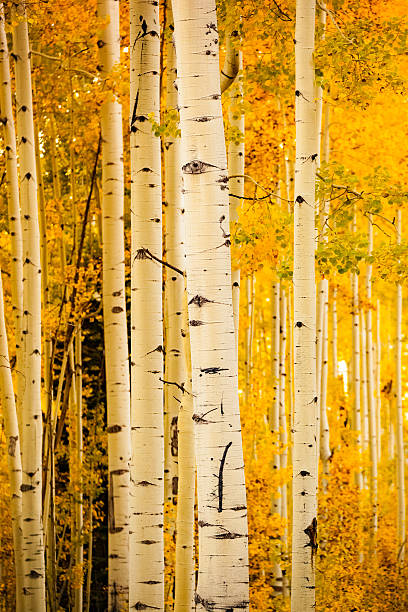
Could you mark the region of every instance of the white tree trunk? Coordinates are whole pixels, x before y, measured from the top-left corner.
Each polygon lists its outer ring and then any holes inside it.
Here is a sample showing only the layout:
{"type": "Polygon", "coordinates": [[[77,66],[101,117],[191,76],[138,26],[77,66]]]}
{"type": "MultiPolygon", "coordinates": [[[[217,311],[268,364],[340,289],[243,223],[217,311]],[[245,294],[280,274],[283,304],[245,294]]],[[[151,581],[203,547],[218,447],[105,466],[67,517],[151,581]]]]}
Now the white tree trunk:
{"type": "Polygon", "coordinates": [[[22,416],[22,484],[23,548],[26,561],[26,571],[24,583],[24,609],[28,612],[41,612],[45,610],[45,574],[42,517],[42,421],[41,398],[41,263],[39,226],[37,202],[37,189],[30,56],[27,19],[24,2],[19,2],[15,8],[13,18],[16,24],[13,29],[13,49],[15,64],[17,118],[17,135],[20,173],[20,197],[23,226],[23,310],[22,329],[23,373],[25,381],[22,416]]]}
{"type": "Polygon", "coordinates": [[[226,154],[220,96],[218,37],[215,0],[175,0],[173,4],[182,141],[182,165],[186,211],[186,261],[192,369],[196,438],[199,537],[199,567],[196,597],[196,610],[248,610],[247,517],[238,395],[237,364],[232,299],[226,154]]]}
{"type": "MultiPolygon", "coordinates": [[[[175,502],[178,483],[178,459],[177,424],[179,408],[183,400],[184,388],[186,381],[186,366],[184,352],[184,342],[182,333],[183,325],[184,286],[186,280],[179,274],[168,268],[166,272],[165,285],[166,332],[165,389],[165,500],[175,502]]],[[[180,138],[170,134],[164,143],[165,155],[165,188],[166,234],[165,239],[166,261],[181,270],[185,268],[185,249],[184,212],[182,194],[182,179],[180,169],[180,138]]],[[[172,40],[167,46],[167,109],[176,112],[178,105],[176,83],[176,60],[174,44],[172,40]]]]}
{"type": "MultiPolygon", "coordinates": [[[[141,0],[131,0],[130,5],[130,65],[131,193],[131,387],[132,462],[131,475],[130,608],[144,607],[162,610],[164,605],[164,568],[163,513],[164,492],[163,387],[162,266],[162,206],[160,138],[154,134],[149,115],[159,124],[160,98],[160,31],[158,3],[141,0]]],[[[177,271],[167,270],[171,282],[176,282],[177,271]]]]}
{"type": "MultiPolygon", "coordinates": [[[[363,450],[367,451],[369,444],[369,425],[368,402],[368,389],[367,370],[366,347],[366,322],[364,312],[361,311],[360,319],[361,337],[362,377],[361,376],[362,399],[362,432],[363,450]]],[[[364,481],[367,482],[366,474],[364,474],[364,481]]]]}
{"type": "MultiPolygon", "coordinates": [[[[280,337],[280,410],[279,417],[281,450],[280,465],[283,470],[286,470],[288,463],[288,440],[287,425],[286,402],[286,356],[287,334],[287,309],[288,307],[286,294],[286,290],[281,287],[280,312],[280,328],[281,332],[280,337]]],[[[288,504],[287,483],[283,482],[281,489],[281,514],[282,518],[285,522],[284,532],[282,538],[282,558],[286,561],[288,554],[288,528],[287,524],[288,516],[288,504]]],[[[289,583],[287,574],[282,571],[282,593],[285,598],[289,596],[289,583]]]]}
{"type": "Polygon", "coordinates": [[[4,8],[2,3],[0,9],[0,99],[1,117],[3,128],[6,164],[6,175],[8,195],[8,216],[11,252],[11,297],[15,328],[16,352],[17,399],[20,409],[24,386],[24,380],[21,369],[21,348],[23,305],[23,248],[18,179],[16,141],[15,127],[12,103],[12,97],[10,75],[9,54],[5,26],[4,8]]]}
{"type": "MultiPolygon", "coordinates": [[[[230,230],[232,231],[234,223],[238,223],[238,209],[242,202],[242,198],[245,194],[244,174],[245,172],[245,144],[244,140],[245,128],[245,116],[243,110],[243,57],[242,50],[235,48],[230,35],[227,42],[227,57],[233,56],[234,66],[237,70],[233,86],[230,92],[230,104],[228,113],[230,126],[236,130],[242,135],[239,141],[231,140],[228,144],[228,169],[230,178],[229,183],[230,205],[230,230]]],[[[235,331],[237,346],[238,348],[239,320],[240,284],[240,269],[232,269],[232,289],[235,331]]],[[[226,69],[226,64],[224,64],[224,73],[226,69]]],[[[222,74],[221,76],[221,90],[222,88],[222,74]]]]}
{"type": "MultiPolygon", "coordinates": [[[[402,349],[402,284],[397,284],[396,309],[396,362],[395,366],[396,370],[396,430],[397,464],[397,478],[398,514],[397,525],[398,529],[397,534],[397,553],[399,561],[403,563],[405,558],[406,542],[406,516],[405,493],[405,460],[404,453],[403,420],[402,383],[402,365],[401,361],[402,349]]],[[[401,244],[401,234],[402,230],[401,225],[401,209],[397,210],[397,243],[401,244]]]]}
{"type": "Polygon", "coordinates": [[[2,280],[0,270],[0,383],[2,410],[4,421],[4,430],[7,447],[7,459],[9,475],[11,499],[10,503],[12,523],[14,557],[16,580],[16,611],[24,612],[24,595],[23,590],[24,576],[27,571],[27,565],[22,546],[22,535],[23,531],[22,516],[22,470],[20,448],[20,440],[14,391],[9,358],[8,344],[4,311],[4,302],[2,280]]]}
{"type": "MultiPolygon", "coordinates": [[[[109,549],[108,580],[109,610],[118,610],[128,605],[129,591],[129,501],[130,467],[130,391],[125,293],[124,228],[123,222],[124,204],[122,118],[121,105],[111,92],[107,92],[101,111],[102,159],[102,225],[103,247],[103,299],[106,379],[107,395],[108,471],[108,539],[109,549]]],[[[101,30],[98,43],[102,75],[106,78],[120,59],[119,4],[118,0],[98,0],[98,16],[104,20],[106,25],[101,30]]]]}
{"type": "Polygon", "coordinates": [[[376,403],[377,425],[377,448],[378,462],[382,461],[381,460],[382,427],[381,408],[381,347],[382,349],[381,340],[381,331],[380,304],[380,300],[377,299],[377,326],[376,333],[377,331],[376,346],[376,403]]]}
{"type": "Polygon", "coordinates": [[[315,21],[315,2],[311,0],[297,0],[296,9],[295,54],[296,70],[296,145],[294,231],[294,348],[294,387],[295,393],[293,459],[293,525],[292,548],[292,582],[291,605],[292,612],[307,612],[315,609],[315,567],[314,560],[317,543],[317,456],[316,431],[317,415],[316,379],[316,302],[315,279],[315,191],[316,117],[314,99],[314,64],[313,60],[315,21]]]}
{"type": "MultiPolygon", "coordinates": [[[[357,448],[360,458],[355,474],[356,483],[360,491],[363,487],[363,478],[361,470],[362,431],[361,406],[360,381],[360,337],[359,314],[359,302],[358,275],[352,272],[351,277],[352,303],[352,346],[353,355],[352,359],[353,363],[352,371],[353,379],[353,414],[354,428],[357,433],[357,448]]],[[[356,218],[354,214],[353,227],[353,231],[355,231],[356,223],[356,218]]]]}
{"type": "MultiPolygon", "coordinates": [[[[369,420],[369,437],[370,459],[370,493],[371,515],[371,541],[374,552],[376,548],[376,534],[378,526],[378,511],[377,507],[378,501],[377,453],[376,420],[375,384],[374,373],[373,344],[372,333],[372,312],[369,306],[366,313],[366,332],[367,336],[366,347],[367,373],[368,406],[369,420]]],[[[370,263],[367,265],[366,288],[366,293],[367,301],[371,302],[372,293],[371,284],[372,267],[370,263]]],[[[373,227],[371,217],[368,220],[368,254],[371,255],[373,247],[373,227]]]]}

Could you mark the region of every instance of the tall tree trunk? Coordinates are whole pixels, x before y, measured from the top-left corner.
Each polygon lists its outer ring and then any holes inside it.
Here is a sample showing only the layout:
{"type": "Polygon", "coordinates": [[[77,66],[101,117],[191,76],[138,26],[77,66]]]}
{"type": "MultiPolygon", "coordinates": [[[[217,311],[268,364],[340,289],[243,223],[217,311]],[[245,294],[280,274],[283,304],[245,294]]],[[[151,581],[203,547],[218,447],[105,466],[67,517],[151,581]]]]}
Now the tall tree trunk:
{"type": "Polygon", "coordinates": [[[381,347],[382,349],[381,340],[381,333],[380,300],[377,299],[377,321],[376,330],[377,334],[376,343],[376,401],[377,427],[377,448],[378,462],[382,461],[381,460],[382,427],[381,408],[381,347]]]}
{"type": "MultiPolygon", "coordinates": [[[[288,442],[287,425],[286,402],[286,356],[287,334],[287,301],[286,290],[281,287],[280,312],[280,407],[279,418],[281,450],[280,465],[283,470],[287,470],[288,460],[288,442]]],[[[282,559],[286,563],[288,555],[288,528],[287,524],[288,516],[288,501],[287,484],[285,481],[281,487],[281,514],[282,518],[285,522],[284,532],[282,536],[282,559]]],[[[286,571],[282,570],[282,593],[285,598],[289,596],[289,583],[286,571]]]]}
{"type": "Polygon", "coordinates": [[[6,165],[6,174],[8,197],[8,217],[11,252],[11,295],[15,329],[16,349],[16,366],[18,413],[21,413],[21,404],[24,386],[24,380],[21,369],[22,365],[21,345],[22,333],[23,303],[23,246],[17,163],[17,152],[15,127],[12,103],[12,97],[10,75],[9,53],[5,28],[4,8],[2,3],[0,9],[0,100],[1,116],[4,137],[6,165]]]}
{"type": "MultiPolygon", "coordinates": [[[[109,610],[115,611],[128,606],[129,594],[129,501],[130,469],[130,397],[127,326],[126,320],[124,230],[123,219],[124,205],[122,119],[121,105],[111,92],[107,92],[101,111],[102,159],[103,300],[107,406],[108,464],[108,580],[109,610]]],[[[120,59],[119,4],[116,0],[98,0],[98,14],[105,22],[98,41],[102,76],[106,78],[120,59]]]]}
{"type": "MultiPolygon", "coordinates": [[[[20,440],[13,384],[10,365],[7,336],[4,312],[4,302],[2,280],[0,270],[0,385],[3,419],[4,417],[4,430],[7,447],[7,459],[9,475],[11,499],[11,511],[16,582],[16,611],[24,612],[24,597],[23,586],[27,565],[22,546],[23,525],[22,520],[22,470],[20,448],[20,440]]],[[[0,8],[0,20],[5,16],[0,8]]]]}
{"type": "MultiPolygon", "coordinates": [[[[398,520],[397,521],[397,553],[399,561],[403,563],[405,558],[406,540],[406,516],[405,493],[405,464],[404,449],[403,426],[402,378],[402,366],[401,362],[402,348],[402,284],[397,284],[396,307],[396,361],[395,365],[396,375],[396,423],[397,469],[398,520]]],[[[402,213],[400,208],[397,212],[397,243],[401,244],[401,219],[402,213]]]]}
{"type": "MultiPolygon", "coordinates": [[[[160,139],[154,132],[148,116],[153,116],[155,122],[159,123],[160,97],[160,44],[159,3],[132,0],[130,7],[131,86],[130,90],[131,154],[131,218],[132,234],[131,257],[131,384],[132,388],[131,409],[132,438],[131,497],[131,562],[130,607],[145,606],[162,610],[164,605],[163,485],[164,459],[163,432],[163,381],[162,274],[162,207],[160,139]]],[[[177,278],[178,272],[168,269],[170,278],[177,278]]]]}
{"type": "Polygon", "coordinates": [[[23,226],[23,309],[22,329],[23,373],[26,382],[23,400],[22,431],[22,484],[23,548],[26,561],[26,571],[24,583],[24,609],[28,612],[42,612],[45,608],[45,574],[42,517],[42,421],[41,398],[41,263],[39,226],[37,202],[37,186],[35,152],[30,56],[27,19],[24,2],[19,2],[14,9],[13,47],[15,62],[18,149],[20,173],[20,197],[23,226]]]}
{"type": "Polygon", "coordinates": [[[237,365],[232,299],[227,176],[227,165],[220,95],[218,37],[215,1],[211,0],[173,1],[182,141],[182,165],[186,211],[186,260],[192,370],[196,439],[199,542],[199,567],[196,597],[196,610],[221,609],[248,609],[247,514],[239,411],[237,365]]]}
{"type": "MultiPolygon", "coordinates": [[[[363,477],[361,469],[362,433],[361,405],[360,382],[360,346],[359,303],[358,274],[353,272],[351,276],[352,304],[352,349],[353,355],[352,359],[353,363],[352,371],[353,379],[353,414],[354,428],[357,433],[357,437],[356,442],[359,455],[359,462],[355,473],[356,483],[360,491],[363,487],[363,477]]],[[[354,212],[353,225],[353,232],[356,232],[356,215],[354,212]]]]}
{"type": "MultiPolygon", "coordinates": [[[[238,210],[245,192],[244,174],[245,170],[245,144],[244,140],[245,128],[245,115],[243,109],[243,56],[242,49],[238,48],[238,41],[230,35],[227,40],[227,56],[233,55],[236,74],[233,86],[230,93],[228,116],[230,126],[237,131],[232,140],[228,142],[228,159],[230,206],[230,231],[232,232],[234,223],[238,223],[238,210]]],[[[232,270],[232,288],[235,332],[238,348],[239,320],[240,284],[240,268],[232,270]]],[[[239,46],[243,42],[239,40],[239,46]]]]}
{"type": "MultiPolygon", "coordinates": [[[[164,390],[165,394],[165,500],[175,503],[177,494],[178,480],[178,446],[177,435],[179,407],[183,401],[184,387],[186,383],[186,369],[182,329],[184,324],[183,319],[184,291],[185,279],[179,274],[168,268],[166,275],[165,285],[166,319],[166,340],[165,379],[167,383],[164,390]]],[[[165,153],[165,190],[166,230],[165,243],[166,259],[172,265],[181,270],[185,268],[185,250],[184,211],[182,197],[182,181],[180,169],[180,138],[173,134],[167,137],[164,145],[165,153]]],[[[178,105],[176,83],[176,60],[174,42],[170,41],[167,46],[167,109],[177,113],[178,105]]],[[[169,14],[167,19],[171,24],[172,18],[169,14]]]]}
{"type": "Polygon", "coordinates": [[[316,302],[315,279],[315,193],[316,117],[314,101],[314,64],[313,59],[315,24],[315,2],[311,0],[297,0],[296,9],[295,51],[296,91],[296,145],[294,231],[294,324],[295,328],[294,347],[294,386],[295,392],[293,450],[293,525],[292,548],[292,587],[291,604],[292,612],[307,612],[315,609],[315,565],[314,560],[317,544],[317,512],[316,501],[317,483],[316,438],[317,408],[316,385],[316,302]]]}
{"type": "MultiPolygon", "coordinates": [[[[371,515],[371,529],[370,540],[374,553],[376,549],[376,536],[378,525],[378,483],[376,423],[376,413],[375,390],[373,350],[372,327],[372,312],[371,307],[372,289],[371,284],[372,268],[371,264],[367,264],[366,289],[366,295],[369,305],[366,314],[366,330],[367,338],[366,349],[367,371],[368,401],[369,425],[370,470],[370,493],[371,515]]],[[[371,217],[368,218],[368,254],[371,255],[373,247],[373,226],[371,217]]]]}

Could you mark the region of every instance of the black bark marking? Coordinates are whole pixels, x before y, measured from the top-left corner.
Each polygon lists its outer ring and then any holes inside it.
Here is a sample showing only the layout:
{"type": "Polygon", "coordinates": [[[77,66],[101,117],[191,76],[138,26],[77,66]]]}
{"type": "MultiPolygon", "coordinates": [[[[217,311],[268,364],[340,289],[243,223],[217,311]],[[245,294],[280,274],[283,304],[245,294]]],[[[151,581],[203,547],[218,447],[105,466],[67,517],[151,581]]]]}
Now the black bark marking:
{"type": "Polygon", "coordinates": [[[147,481],[140,481],[136,483],[136,485],[145,486],[143,487],[148,486],[156,486],[155,484],[147,481]]]}
{"type": "Polygon", "coordinates": [[[221,169],[214,165],[209,164],[200,160],[193,160],[182,166],[183,173],[188,174],[199,174],[207,172],[214,168],[221,169]]]}
{"type": "Polygon", "coordinates": [[[33,485],[23,484],[20,486],[20,490],[23,492],[33,491],[36,488],[33,485]]]}
{"type": "Polygon", "coordinates": [[[303,470],[301,472],[300,470],[300,475],[303,477],[310,476],[310,472],[303,470]]]}
{"type": "Polygon", "coordinates": [[[214,610],[215,610],[215,602],[211,602],[208,600],[203,598],[197,593],[195,593],[195,603],[200,605],[206,610],[210,612],[214,610]]]}
{"type": "Polygon", "coordinates": [[[35,579],[42,578],[42,574],[38,572],[35,570],[31,570],[26,576],[32,579],[35,579]]]}
{"type": "Polygon", "coordinates": [[[123,308],[120,306],[114,306],[112,309],[112,313],[118,313],[123,312],[123,308]]]}
{"type": "Polygon", "coordinates": [[[8,453],[11,457],[15,457],[16,443],[17,445],[18,436],[10,436],[9,438],[8,449],[8,453]]]}
{"type": "Polygon", "coordinates": [[[199,320],[190,320],[189,323],[189,325],[195,327],[195,326],[199,326],[204,325],[204,322],[199,320]]]}
{"type": "Polygon", "coordinates": [[[178,476],[174,476],[172,479],[172,493],[173,495],[177,495],[178,493],[178,476]]]}
{"type": "Polygon", "coordinates": [[[197,307],[201,307],[206,303],[214,303],[214,301],[212,300],[210,300],[202,296],[198,295],[197,295],[189,301],[189,305],[193,304],[199,306],[197,307]]]}
{"type": "Polygon", "coordinates": [[[314,558],[316,554],[318,548],[317,535],[317,520],[314,516],[311,523],[303,532],[309,537],[309,542],[304,546],[311,546],[311,563],[313,568],[314,558]]]}
{"type": "Polygon", "coordinates": [[[217,410],[217,408],[213,408],[202,415],[194,414],[192,418],[196,423],[211,423],[205,419],[205,416],[216,410],[217,410]]]}
{"type": "Polygon", "coordinates": [[[178,417],[174,416],[172,419],[170,427],[170,440],[171,456],[174,457],[178,457],[178,417]]]}
{"type": "Polygon", "coordinates": [[[218,513],[222,512],[223,508],[222,506],[223,500],[223,472],[225,464],[227,454],[229,449],[232,445],[232,441],[226,445],[224,450],[223,455],[221,459],[219,472],[218,479],[218,497],[219,501],[218,508],[218,513]]]}
{"type": "Polygon", "coordinates": [[[122,429],[123,428],[119,425],[112,425],[107,428],[107,433],[117,433],[121,431],[122,429]]]}
{"type": "Polygon", "coordinates": [[[147,352],[145,356],[146,356],[155,352],[164,353],[164,350],[162,345],[158,345],[156,348],[151,351],[147,352]]]}
{"type": "Polygon", "coordinates": [[[229,369],[227,368],[213,367],[209,367],[207,368],[200,368],[200,370],[202,373],[209,374],[216,374],[222,371],[226,371],[229,369]]]}
{"type": "Polygon", "coordinates": [[[230,233],[226,233],[223,227],[222,228],[222,224],[225,220],[225,215],[222,215],[219,220],[220,227],[223,237],[224,238],[228,238],[230,237],[230,233]]]}
{"type": "Polygon", "coordinates": [[[112,475],[123,475],[129,472],[129,470],[125,469],[115,469],[117,470],[113,470],[109,473],[112,475]]]}
{"type": "Polygon", "coordinates": [[[139,601],[135,605],[130,608],[132,608],[136,610],[142,610],[153,609],[158,610],[161,608],[150,606],[139,601]]]}

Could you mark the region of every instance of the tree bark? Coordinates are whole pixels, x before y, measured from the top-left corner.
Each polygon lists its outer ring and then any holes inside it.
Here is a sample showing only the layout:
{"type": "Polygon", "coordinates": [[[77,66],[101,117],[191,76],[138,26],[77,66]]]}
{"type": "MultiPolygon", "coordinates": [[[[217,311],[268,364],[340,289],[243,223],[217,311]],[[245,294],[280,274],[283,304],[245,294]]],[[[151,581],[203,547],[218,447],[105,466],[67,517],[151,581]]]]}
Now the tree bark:
{"type": "MultiPolygon", "coordinates": [[[[131,494],[131,536],[130,545],[131,557],[130,608],[138,606],[163,610],[164,605],[164,546],[163,542],[164,462],[163,418],[163,362],[162,265],[162,203],[160,139],[154,132],[149,116],[158,124],[160,120],[160,42],[159,3],[133,0],[130,4],[130,76],[131,212],[131,385],[132,389],[131,408],[132,441],[131,494]]],[[[178,272],[168,270],[170,279],[177,278],[178,272]]]]}
{"type": "Polygon", "coordinates": [[[238,395],[237,364],[232,301],[227,165],[220,95],[218,36],[215,1],[211,0],[175,0],[173,4],[182,141],[182,165],[186,211],[186,259],[188,299],[196,441],[199,539],[199,565],[197,590],[195,600],[197,610],[248,609],[247,517],[238,395]]]}
{"type": "Polygon", "coordinates": [[[317,429],[316,364],[316,302],[315,279],[315,191],[316,117],[314,98],[314,64],[313,59],[315,24],[315,2],[311,0],[297,0],[295,41],[296,103],[295,111],[296,127],[295,200],[294,209],[294,333],[294,388],[295,392],[293,448],[293,512],[291,612],[307,612],[315,609],[315,565],[314,561],[317,545],[317,507],[316,503],[317,481],[317,447],[316,443],[317,429]]]}
{"type": "MultiPolygon", "coordinates": [[[[108,464],[108,610],[115,611],[128,606],[129,598],[129,505],[130,465],[130,397],[127,326],[126,319],[124,229],[123,221],[124,205],[122,118],[122,107],[112,92],[108,91],[101,110],[102,158],[102,225],[103,299],[107,408],[108,464]]],[[[102,77],[106,78],[120,59],[119,4],[118,0],[98,0],[98,16],[106,22],[100,32],[98,43],[102,77]]]]}
{"type": "Polygon", "coordinates": [[[26,571],[24,583],[24,609],[28,612],[45,612],[45,574],[42,517],[42,421],[41,398],[41,268],[40,241],[37,196],[37,186],[30,56],[27,19],[24,2],[19,2],[14,9],[13,48],[15,63],[17,120],[17,134],[20,174],[20,195],[23,237],[23,308],[22,331],[23,373],[25,380],[22,413],[22,485],[23,547],[26,564],[26,571]]]}

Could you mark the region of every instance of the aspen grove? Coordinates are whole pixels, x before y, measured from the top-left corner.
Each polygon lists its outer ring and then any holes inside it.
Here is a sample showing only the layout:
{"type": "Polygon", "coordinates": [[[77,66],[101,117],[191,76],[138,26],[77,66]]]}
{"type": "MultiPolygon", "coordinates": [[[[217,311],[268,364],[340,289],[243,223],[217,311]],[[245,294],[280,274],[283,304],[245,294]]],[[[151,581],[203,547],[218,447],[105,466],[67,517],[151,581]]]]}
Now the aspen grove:
{"type": "Polygon", "coordinates": [[[223,612],[383,612],[408,610],[406,491],[408,428],[408,220],[408,8],[400,0],[8,0],[0,3],[0,461],[0,612],[131,612],[135,610],[223,612]]]}

